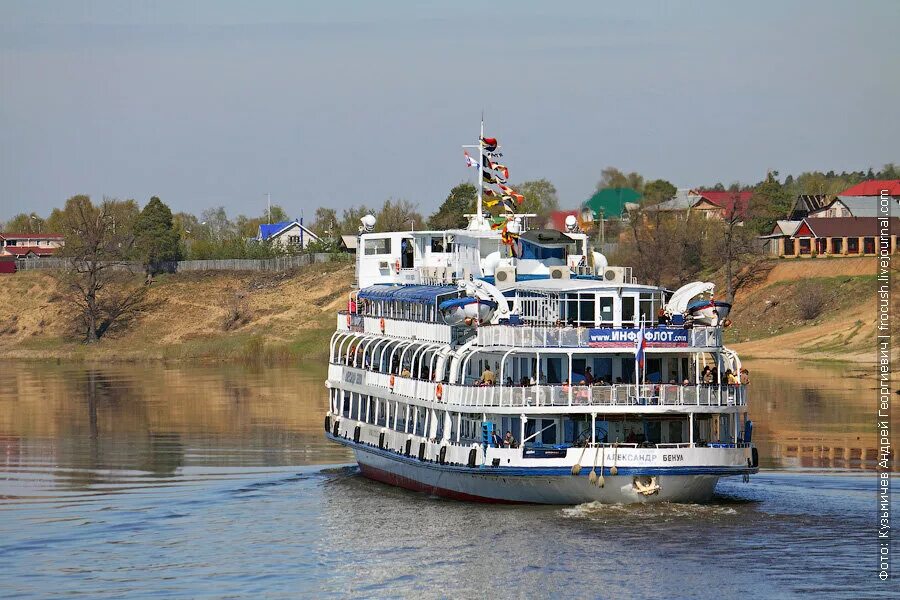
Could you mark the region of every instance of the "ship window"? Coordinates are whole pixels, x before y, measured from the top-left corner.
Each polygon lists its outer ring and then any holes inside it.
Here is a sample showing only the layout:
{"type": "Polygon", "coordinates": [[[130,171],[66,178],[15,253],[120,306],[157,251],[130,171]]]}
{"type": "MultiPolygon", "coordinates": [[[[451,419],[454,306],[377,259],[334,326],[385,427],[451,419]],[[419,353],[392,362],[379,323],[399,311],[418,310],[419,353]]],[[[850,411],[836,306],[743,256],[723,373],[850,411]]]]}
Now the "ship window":
{"type": "Polygon", "coordinates": [[[654,309],[654,295],[650,293],[641,293],[639,305],[640,313],[640,320],[644,323],[648,324],[654,321],[655,314],[654,309]]]}
{"type": "Polygon", "coordinates": [[[611,325],[613,322],[613,297],[599,297],[599,314],[601,323],[605,325],[611,325]]]}
{"type": "Polygon", "coordinates": [[[623,323],[633,324],[635,319],[635,298],[632,296],[622,296],[622,319],[623,323]]]}
{"type": "Polygon", "coordinates": [[[373,239],[366,239],[364,243],[365,255],[382,255],[391,253],[391,238],[375,238],[373,239]]]}
{"type": "Polygon", "coordinates": [[[430,249],[432,253],[447,253],[452,252],[452,242],[447,242],[441,237],[432,237],[431,240],[430,249]]]}
{"type": "Polygon", "coordinates": [[[587,325],[592,326],[595,322],[595,295],[592,293],[581,293],[579,296],[579,313],[578,320],[580,325],[587,325]]]}

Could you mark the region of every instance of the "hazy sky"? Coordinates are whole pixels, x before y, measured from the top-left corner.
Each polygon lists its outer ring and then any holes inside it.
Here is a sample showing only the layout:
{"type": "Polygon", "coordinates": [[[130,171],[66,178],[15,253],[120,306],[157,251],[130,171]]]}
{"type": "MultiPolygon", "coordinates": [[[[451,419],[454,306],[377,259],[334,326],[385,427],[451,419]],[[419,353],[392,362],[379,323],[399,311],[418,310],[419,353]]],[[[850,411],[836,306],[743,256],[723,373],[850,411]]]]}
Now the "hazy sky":
{"type": "Polygon", "coordinates": [[[589,196],[605,165],[668,179],[679,186],[761,180],[766,170],[857,169],[900,160],[900,1],[829,2],[654,2],[632,3],[462,1],[402,2],[66,1],[0,1],[0,220],[22,211],[47,212],[75,193],[138,199],[158,195],[175,210],[198,211],[223,204],[230,213],[261,214],[267,192],[293,216],[311,215],[316,206],[377,205],[390,196],[415,201],[426,215],[444,199],[452,186],[469,177],[459,145],[474,142],[483,108],[489,134],[500,139],[513,182],[545,176],[557,186],[563,207],[573,206],[589,196]]]}

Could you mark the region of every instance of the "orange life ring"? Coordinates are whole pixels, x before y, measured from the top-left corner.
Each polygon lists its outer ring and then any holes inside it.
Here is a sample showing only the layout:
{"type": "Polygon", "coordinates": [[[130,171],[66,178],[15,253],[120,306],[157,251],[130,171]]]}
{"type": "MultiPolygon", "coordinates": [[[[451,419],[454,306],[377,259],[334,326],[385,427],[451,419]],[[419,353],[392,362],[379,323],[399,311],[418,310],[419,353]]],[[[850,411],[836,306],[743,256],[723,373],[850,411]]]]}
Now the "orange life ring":
{"type": "Polygon", "coordinates": [[[439,401],[440,400],[442,399],[443,389],[442,384],[438,383],[436,387],[436,397],[439,401]]]}
{"type": "Polygon", "coordinates": [[[390,374],[389,382],[390,388],[394,388],[395,378],[393,374],[391,376],[390,374]]]}
{"type": "Polygon", "coordinates": [[[384,333],[385,329],[385,321],[383,317],[381,318],[380,319],[380,328],[382,333],[384,333]]]}
{"type": "Polygon", "coordinates": [[[399,274],[401,268],[401,264],[399,259],[395,261],[395,269],[398,274],[399,274]]]}
{"type": "Polygon", "coordinates": [[[349,314],[347,314],[346,318],[347,326],[350,327],[351,323],[351,315],[349,314]]]}

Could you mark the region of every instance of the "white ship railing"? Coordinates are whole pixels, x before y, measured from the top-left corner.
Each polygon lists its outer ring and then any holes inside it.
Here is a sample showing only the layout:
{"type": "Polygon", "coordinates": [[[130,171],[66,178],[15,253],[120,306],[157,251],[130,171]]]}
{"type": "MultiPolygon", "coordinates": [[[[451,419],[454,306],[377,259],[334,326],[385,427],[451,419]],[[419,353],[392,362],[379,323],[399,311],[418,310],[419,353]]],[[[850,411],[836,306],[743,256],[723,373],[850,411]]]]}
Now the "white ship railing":
{"type": "MultiPolygon", "coordinates": [[[[477,345],[483,347],[544,347],[573,348],[589,346],[589,329],[582,327],[544,327],[501,325],[490,325],[476,328],[477,345]]],[[[447,324],[391,318],[379,318],[341,311],[337,317],[337,330],[388,336],[447,344],[453,340],[453,329],[447,324]]],[[[720,347],[722,343],[722,329],[717,327],[695,327],[688,330],[688,348],[713,348],[720,347]]]]}
{"type": "Polygon", "coordinates": [[[381,335],[447,344],[452,341],[452,330],[450,326],[442,323],[438,323],[391,318],[379,318],[341,311],[337,317],[337,331],[353,331],[361,333],[381,335]],[[382,330],[382,320],[385,326],[382,330]]]}
{"type": "Polygon", "coordinates": [[[583,386],[551,385],[529,386],[485,386],[441,384],[441,398],[438,397],[436,382],[397,376],[346,366],[331,364],[328,371],[329,380],[355,384],[390,391],[400,396],[466,407],[477,407],[604,406],[740,406],[746,405],[746,386],[726,385],[626,384],[583,386]]]}
{"type": "MultiPolygon", "coordinates": [[[[503,325],[493,325],[477,328],[477,345],[483,347],[589,347],[589,328],[579,327],[542,327],[503,325]]],[[[719,327],[696,327],[686,330],[688,334],[687,347],[702,348],[717,347],[721,346],[722,333],[719,327]]]]}

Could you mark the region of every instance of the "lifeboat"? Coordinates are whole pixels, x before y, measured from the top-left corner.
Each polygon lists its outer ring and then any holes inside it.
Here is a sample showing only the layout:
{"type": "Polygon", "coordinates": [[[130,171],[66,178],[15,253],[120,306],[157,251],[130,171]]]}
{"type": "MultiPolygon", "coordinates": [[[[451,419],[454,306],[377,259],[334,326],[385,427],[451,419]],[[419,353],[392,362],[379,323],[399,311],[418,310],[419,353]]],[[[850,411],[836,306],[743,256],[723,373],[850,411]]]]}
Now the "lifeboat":
{"type": "Polygon", "coordinates": [[[695,324],[716,326],[723,322],[727,317],[731,309],[731,304],[726,302],[710,299],[697,299],[690,302],[687,307],[687,311],[693,318],[695,324]]]}
{"type": "Polygon", "coordinates": [[[452,298],[440,303],[439,308],[445,323],[451,326],[481,324],[489,322],[498,305],[497,301],[473,297],[452,298]]]}

